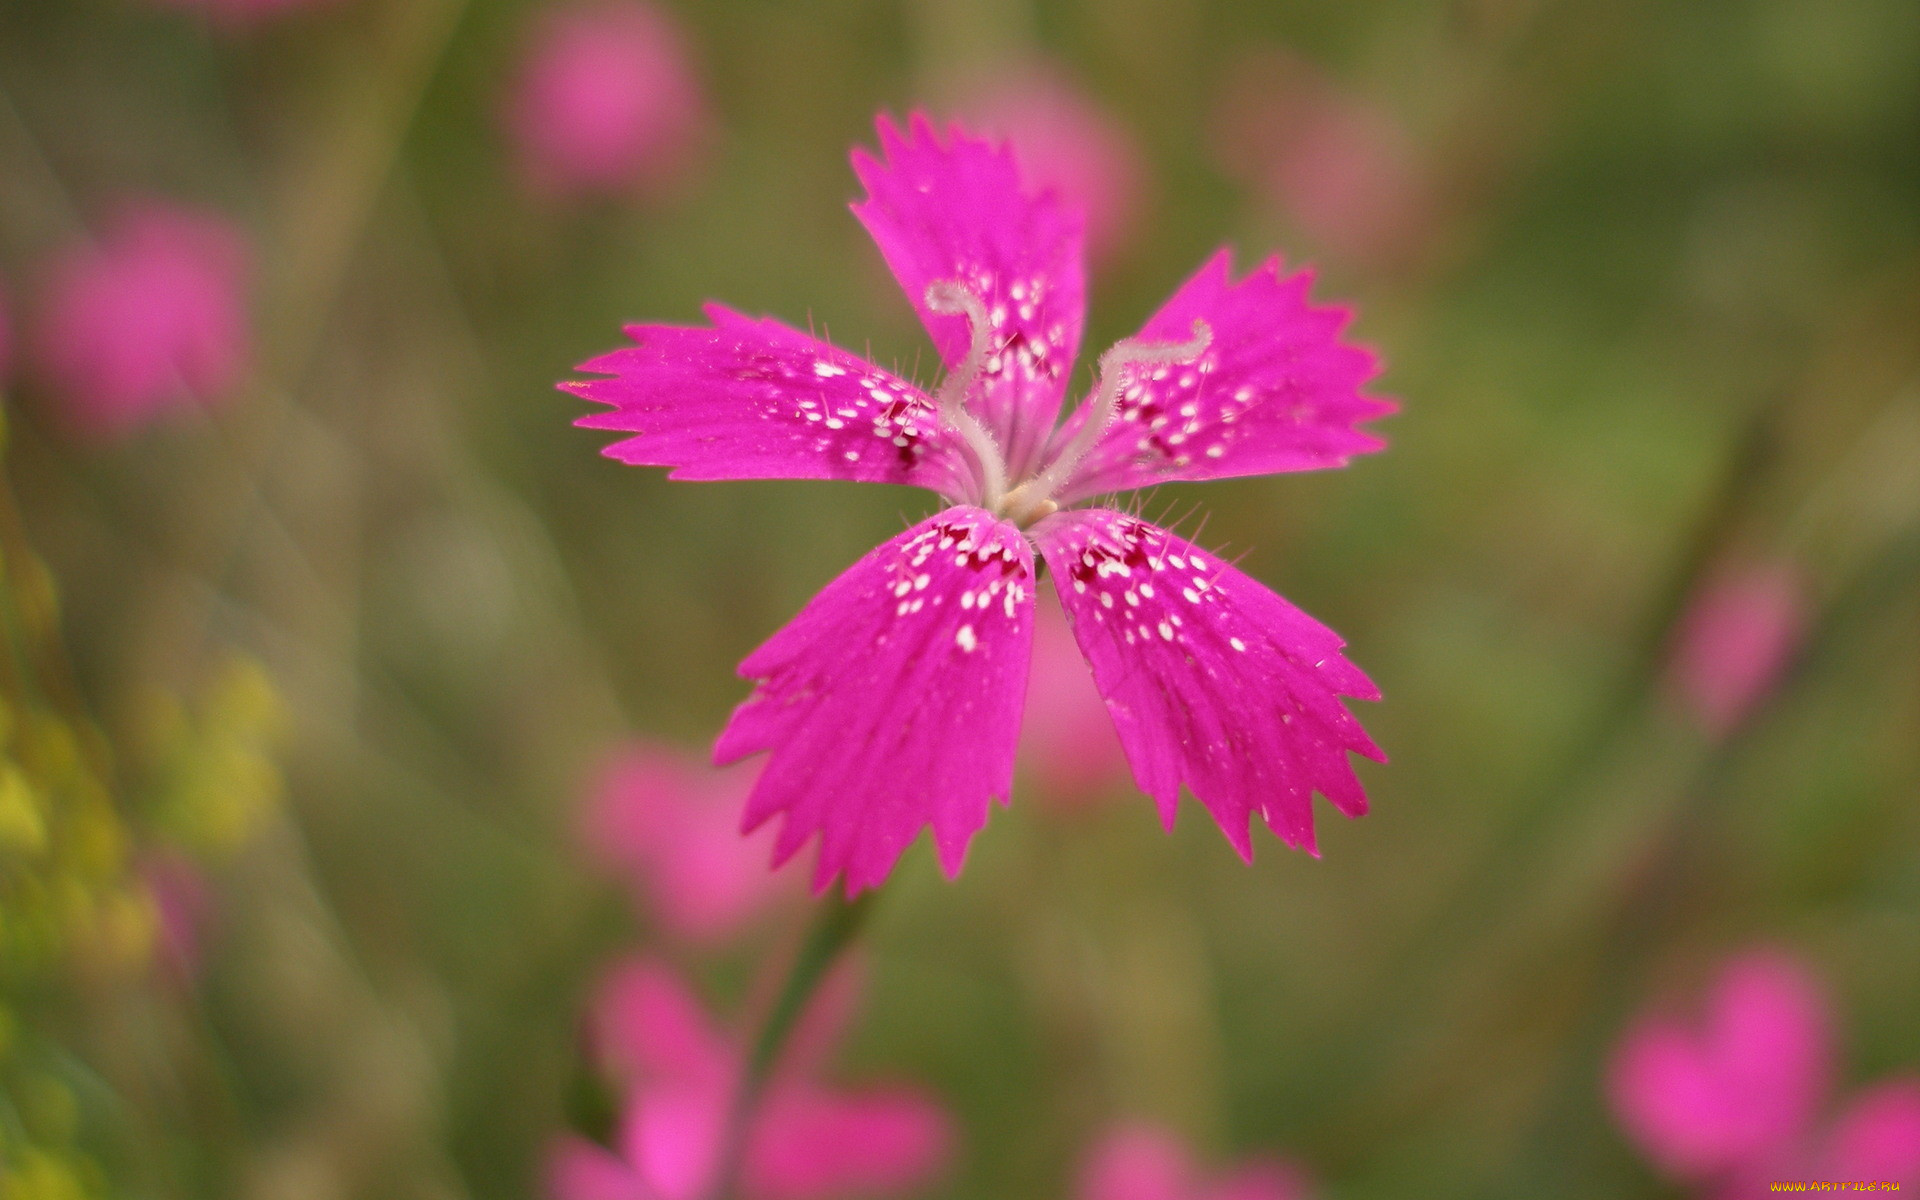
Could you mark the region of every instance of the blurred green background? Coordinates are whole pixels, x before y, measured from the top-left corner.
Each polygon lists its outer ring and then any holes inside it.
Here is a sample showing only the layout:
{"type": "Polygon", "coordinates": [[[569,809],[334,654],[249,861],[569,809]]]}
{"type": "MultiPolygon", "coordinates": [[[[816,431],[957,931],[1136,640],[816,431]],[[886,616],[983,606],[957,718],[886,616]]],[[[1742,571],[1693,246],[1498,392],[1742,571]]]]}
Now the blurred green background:
{"type": "MultiPolygon", "coordinates": [[[[533,1195],[543,1146],[566,1122],[582,996],[601,963],[655,936],[617,888],[583,867],[570,829],[587,772],[633,733],[701,748],[745,692],[732,667],[842,568],[936,502],[904,489],[803,483],[679,484],[607,461],[554,384],[636,319],[693,321],[706,298],[818,328],[930,384],[926,340],[845,204],[858,193],[845,157],[879,111],[948,110],[980,74],[1042,55],[1070,74],[1138,140],[1150,186],[1141,221],[1092,281],[1088,347],[1126,335],[1218,244],[1319,265],[1318,296],[1357,304],[1356,334],[1384,355],[1390,449],[1341,471],[1163,489],[1154,503],[1209,512],[1204,539],[1342,633],[1387,700],[1356,707],[1393,762],[1362,767],[1375,812],[1351,823],[1322,807],[1319,861],[1264,837],[1249,869],[1191,804],[1171,839],[1136,793],[1063,819],[1018,791],[950,884],[918,846],[890,883],[869,937],[870,993],[845,1066],[922,1081],[952,1105],[963,1141],[942,1197],[1060,1197],[1086,1139],[1121,1114],[1162,1120],[1215,1160],[1271,1149],[1307,1163],[1331,1198],[1669,1195],[1615,1131],[1599,1086],[1611,1038],[1646,999],[1695,986],[1724,953],[1765,939],[1809,954],[1838,995],[1848,1083],[1920,1064],[1920,9],[1909,0],[949,3],[677,3],[715,114],[704,161],[674,194],[637,203],[535,204],[516,185],[497,117],[534,5],[478,0],[344,0],[235,36],[132,0],[7,0],[0,7],[0,268],[17,311],[30,306],[36,264],[124,193],[159,193],[229,213],[256,241],[256,370],[231,404],[103,448],[65,437],[29,378],[8,392],[8,609],[17,661],[71,681],[46,693],[76,753],[15,749],[25,763],[92,762],[90,839],[187,847],[210,876],[220,928],[197,986],[169,987],[106,934],[122,858],[103,850],[74,868],[83,937],[56,918],[6,912],[5,1127],[87,1196],[506,1197],[533,1195]],[[1403,130],[1424,195],[1419,237],[1388,260],[1343,253],[1221,165],[1213,134],[1225,82],[1260,50],[1292,54],[1403,130]],[[1812,623],[1795,670],[1733,737],[1703,737],[1663,682],[1668,629],[1705,571],[1729,554],[1793,560],[1811,579],[1812,623]]],[[[798,907],[752,943],[694,964],[724,1008],[805,920],[798,907]]],[[[7,849],[0,899],[23,906],[26,850],[7,849]]]]}

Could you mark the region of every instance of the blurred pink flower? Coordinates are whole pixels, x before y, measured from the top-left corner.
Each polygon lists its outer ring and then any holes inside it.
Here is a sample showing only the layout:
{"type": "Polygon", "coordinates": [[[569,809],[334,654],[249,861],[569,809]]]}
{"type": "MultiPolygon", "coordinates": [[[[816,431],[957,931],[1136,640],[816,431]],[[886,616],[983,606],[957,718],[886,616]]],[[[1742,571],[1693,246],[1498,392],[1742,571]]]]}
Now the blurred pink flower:
{"type": "Polygon", "coordinates": [[[9,379],[13,360],[14,339],[13,328],[4,280],[0,280],[0,388],[4,388],[9,379]]]}
{"type": "MultiPolygon", "coordinates": [[[[625,1107],[613,1150],[569,1134],[557,1142],[549,1158],[547,1191],[552,1200],[703,1200],[714,1184],[725,1123],[744,1061],[738,1044],[711,1022],[697,999],[673,970],[648,959],[625,962],[609,976],[593,1007],[595,1050],[626,1086],[625,1107]]],[[[844,1200],[905,1194],[929,1183],[945,1164],[951,1139],[950,1121],[935,1101],[916,1089],[894,1086],[845,1091],[827,1087],[817,1077],[849,998],[846,987],[829,987],[795,1038],[791,1053],[777,1066],[747,1140],[741,1193],[750,1200],[844,1200]],[[819,1008],[840,1008],[822,1019],[819,1008]]]]}
{"type": "Polygon", "coordinates": [[[95,438],[121,437],[167,414],[220,400],[241,382],[251,346],[246,290],[250,266],[246,240],[232,224],[218,216],[157,201],[127,204],[110,219],[95,242],[70,249],[52,265],[35,345],[38,369],[59,400],[64,421],[79,435],[95,438]]]}
{"type": "Polygon", "coordinates": [[[1662,1172],[1679,1182],[1708,1186],[1728,1200],[1763,1193],[1767,1181],[1777,1179],[1881,1179],[1920,1183],[1920,1080],[1898,1080],[1863,1093],[1823,1132],[1817,1119],[1830,1091],[1834,1057],[1827,1002],[1804,964],[1782,952],[1762,949],[1738,957],[1724,967],[1696,1024],[1661,1012],[1646,1016],[1628,1031],[1616,1053],[1608,1081],[1612,1105],[1624,1130],[1662,1172]]]}
{"type": "Polygon", "coordinates": [[[1062,808],[1074,808],[1096,799],[1125,776],[1127,763],[1109,714],[1057,600],[1045,592],[1037,599],[1032,664],[1022,731],[1021,755],[1044,800],[1062,808]]]}
{"type": "Polygon", "coordinates": [[[1737,727],[1774,685],[1800,643],[1807,621],[1805,587],[1799,572],[1790,562],[1728,563],[1712,574],[1694,598],[1676,630],[1672,667],[1675,685],[1700,724],[1714,737],[1723,737],[1737,727]]]}
{"type": "Polygon", "coordinates": [[[1178,1138],[1154,1126],[1130,1122],[1113,1128],[1097,1143],[1082,1165],[1074,1200],[1303,1200],[1311,1194],[1310,1180],[1301,1168],[1282,1160],[1266,1158],[1253,1160],[1227,1171],[1209,1175],[1202,1173],[1178,1138]]]}
{"type": "Polygon", "coordinates": [[[1228,172],[1262,193],[1271,206],[1286,215],[1331,254],[1370,267],[1392,266],[1408,254],[1425,234],[1433,213],[1432,185],[1407,132],[1384,111],[1342,87],[1310,63],[1285,51],[1269,50],[1247,56],[1231,74],[1217,111],[1213,140],[1215,154],[1228,172]]]}
{"type": "Polygon", "coordinates": [[[756,686],[715,743],[716,762],[770,755],[745,804],[747,829],[778,819],[777,862],[817,840],[816,890],[842,880],[849,895],[880,884],[923,829],[930,829],[940,869],[955,877],[994,800],[1009,797],[1030,670],[1038,555],[1052,565],[1053,583],[1139,782],[1171,827],[1184,789],[1196,796],[1243,859],[1251,859],[1253,816],[1290,846],[1314,850],[1314,793],[1350,817],[1368,808],[1349,754],[1384,759],[1341,697],[1380,698],[1377,688],[1343,654],[1339,636],[1214,554],[1126,512],[1079,503],[1161,484],[1336,467],[1385,444],[1361,426],[1396,409],[1363,390],[1379,368],[1373,354],[1342,339],[1349,312],[1311,303],[1309,274],[1283,275],[1277,257],[1235,279],[1229,251],[1214,254],[1140,330],[1103,354],[1093,394],[1064,422],[1060,416],[1085,316],[1084,222],[1056,191],[1028,189],[1010,150],[916,113],[904,128],[879,118],[880,156],[857,147],[852,164],[868,195],[854,206],[940,352],[948,377],[932,396],[881,367],[775,321],[708,306],[706,325],[628,325],[630,344],[581,365],[597,377],[561,386],[603,407],[576,424],[622,434],[603,453],[634,465],[671,467],[679,479],[832,479],[916,485],[937,493],[947,506],[868,552],[739,665],[756,686]]]}
{"type": "Polygon", "coordinates": [[[1060,72],[1046,67],[1033,67],[1001,77],[977,89],[978,100],[964,107],[983,134],[1010,141],[1025,178],[1037,187],[1057,189],[1061,195],[1084,210],[1089,254],[1098,262],[1117,252],[1137,229],[1147,171],[1142,154],[1131,132],[1060,72]]]}
{"type": "Polygon", "coordinates": [[[206,936],[214,913],[212,892],[199,866],[190,858],[175,851],[157,850],[142,854],[136,869],[154,908],[157,924],[156,954],[160,965],[176,982],[191,983],[198,979],[204,962],[206,936]]]}
{"type": "Polygon", "coordinates": [[[581,0],[540,14],[503,116],[525,185],[536,194],[551,197],[660,193],[679,181],[694,163],[708,114],[700,82],[680,28],[666,12],[638,0],[581,0]]]}
{"type": "Polygon", "coordinates": [[[740,811],[757,775],[757,767],[714,768],[667,748],[638,742],[621,753],[602,770],[581,812],[580,837],[589,856],[627,881],[641,910],[653,915],[671,935],[696,943],[721,942],[739,931],[787,886],[787,876],[777,875],[770,864],[771,846],[765,837],[748,838],[740,832],[740,811]]]}

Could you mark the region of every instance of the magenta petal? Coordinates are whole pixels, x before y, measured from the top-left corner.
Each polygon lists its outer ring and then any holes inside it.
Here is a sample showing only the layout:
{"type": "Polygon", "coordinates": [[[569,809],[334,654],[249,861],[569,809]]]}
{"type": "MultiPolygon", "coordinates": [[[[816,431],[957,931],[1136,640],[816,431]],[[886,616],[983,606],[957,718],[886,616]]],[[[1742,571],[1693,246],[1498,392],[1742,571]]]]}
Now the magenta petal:
{"type": "Polygon", "coordinates": [[[214,892],[199,865],[187,855],[158,848],[142,853],[136,865],[156,917],[156,953],[158,962],[181,984],[193,984],[198,980],[206,958],[206,940],[217,913],[214,892]]]}
{"type": "Polygon", "coordinates": [[[943,1108],[919,1092],[900,1088],[836,1094],[805,1086],[786,1088],[770,1096],[754,1135],[747,1171],[747,1192],[756,1200],[852,1200],[857,1197],[892,1195],[916,1190],[931,1180],[945,1164],[953,1138],[943,1108]]]}
{"type": "MultiPolygon", "coordinates": [[[[13,360],[14,344],[14,335],[5,286],[0,286],[0,390],[4,389],[10,377],[13,360]]],[[[0,285],[4,285],[4,280],[0,280],[0,285]]]]}
{"type": "Polygon", "coordinates": [[[1032,554],[1018,529],[979,508],[948,508],[877,548],[827,586],[797,617],[741,664],[740,675],[761,681],[718,740],[715,759],[725,763],[766,749],[772,754],[746,806],[746,829],[784,814],[774,853],[783,862],[817,832],[821,841],[814,883],[820,890],[844,871],[849,894],[880,883],[922,826],[931,825],[942,866],[950,876],[958,872],[969,839],[985,823],[989,796],[1008,797],[1031,648],[1033,577],[1032,554]]]}
{"type": "Polygon", "coordinates": [[[1808,619],[1807,587],[1799,569],[1789,561],[1729,564],[1715,570],[1692,600],[1676,631],[1672,669],[1680,693],[1706,731],[1719,738],[1732,731],[1766,694],[1794,655],[1808,619]]]}
{"type": "Polygon", "coordinates": [[[1610,1101],[1626,1133],[1659,1168],[1678,1180],[1703,1180],[1731,1169],[1740,1163],[1741,1155],[1729,1146],[1737,1141],[1738,1119],[1735,1102],[1709,1068],[1683,1028],[1664,1020],[1651,1020],[1631,1031],[1615,1054],[1609,1077],[1610,1101]]]}
{"type": "Polygon", "coordinates": [[[591,1030],[597,1058],[626,1078],[690,1082],[703,1085],[728,1078],[737,1067],[737,1053],[725,1033],[712,1024],[699,1000],[671,967],[647,958],[633,958],[611,969],[597,990],[591,1010],[591,1030]]]}
{"type": "Polygon", "coordinates": [[[1108,786],[1125,775],[1126,760],[1105,705],[1058,601],[1043,594],[1037,599],[1033,663],[1022,735],[1022,762],[1040,787],[1043,800],[1064,809],[1078,806],[1100,795],[1108,786]]]}
{"type": "Polygon", "coordinates": [[[1156,1127],[1140,1124],[1123,1124],[1112,1129],[1097,1142],[1082,1165],[1073,1194],[1076,1200],[1188,1200],[1193,1189],[1195,1170],[1184,1147],[1178,1140],[1156,1127]]]}
{"type": "Polygon", "coordinates": [[[1903,1078],[1878,1085],[1855,1098],[1838,1118],[1830,1137],[1824,1179],[1896,1182],[1909,1186],[1920,1185],[1920,1078],[1903,1078]]]}
{"type": "Polygon", "coordinates": [[[636,0],[588,0],[543,8],[524,39],[526,48],[503,118],[514,145],[518,168],[530,191],[549,196],[659,192],[689,170],[708,117],[700,81],[683,33],[668,12],[636,0]]]}
{"type": "Polygon", "coordinates": [[[1759,950],[1744,955],[1727,965],[1709,1001],[1704,1048],[1729,1092],[1739,1103],[1741,1148],[1757,1152],[1804,1138],[1828,1092],[1833,1058],[1826,1000],[1816,980],[1799,960],[1779,951],[1759,950]]]}
{"type": "Polygon", "coordinates": [[[674,936],[696,944],[712,944],[733,935],[754,919],[789,881],[768,869],[766,847],[739,834],[738,814],[757,772],[747,768],[719,770],[668,748],[638,742],[626,748],[602,772],[581,812],[580,837],[589,856],[630,883],[642,907],[674,936]]]}
{"type": "Polygon", "coordinates": [[[1057,513],[1033,528],[1081,649],[1089,660],[1139,787],[1153,797],[1170,827],[1183,782],[1212,814],[1241,856],[1250,858],[1249,816],[1256,811],[1288,845],[1314,850],[1311,793],[1320,791],[1349,816],[1366,812],[1366,798],[1346,758],[1349,750],[1383,761],[1382,755],[1338,697],[1379,698],[1377,688],[1341,654],[1341,638],[1251,578],[1163,529],[1120,513],[1091,508],[1057,513]]]}
{"type": "MultiPolygon", "coordinates": [[[[1202,480],[1343,466],[1353,455],[1380,450],[1385,443],[1357,425],[1395,411],[1393,403],[1364,395],[1360,388],[1379,371],[1374,355],[1339,338],[1350,316],[1346,309],[1313,306],[1309,301],[1310,273],[1283,277],[1276,257],[1235,283],[1230,277],[1230,255],[1224,249],[1206,264],[1142,328],[1140,339],[1178,343],[1192,338],[1195,320],[1205,321],[1212,342],[1197,361],[1187,366],[1129,366],[1112,423],[1078,465],[1060,498],[1062,504],[1108,492],[1141,488],[1170,480],[1202,480]]],[[[1075,419],[1062,430],[1063,440],[1079,423],[1075,419]]]]}
{"type": "Polygon", "coordinates": [[[1805,1141],[1828,1084],[1830,1053],[1825,1004],[1814,981],[1796,959],[1764,949],[1736,959],[1724,969],[1710,997],[1697,1031],[1665,1015],[1650,1016],[1628,1033],[1615,1057],[1610,1079],[1612,1101],[1623,1126],[1653,1161],[1678,1180],[1704,1180],[1751,1165],[1805,1141]]]}
{"type": "Polygon", "coordinates": [[[548,1153],[545,1193],[549,1200],[659,1200],[656,1194],[644,1185],[631,1166],[605,1148],[578,1136],[567,1136],[557,1140],[548,1153]]]}
{"type": "Polygon", "coordinates": [[[169,413],[215,402],[231,392],[242,380],[251,346],[246,291],[251,255],[242,233],[222,217],[162,202],[142,201],[126,205],[106,224],[96,242],[69,251],[55,263],[47,288],[36,350],[41,374],[62,401],[65,420],[80,435],[101,439],[123,436],[169,413]]]}
{"type": "Polygon", "coordinates": [[[635,345],[590,360],[579,369],[612,377],[562,384],[563,389],[613,409],[581,418],[576,425],[639,434],[609,446],[604,453],[632,465],[673,467],[675,479],[834,479],[918,485],[952,496],[961,494],[970,470],[928,397],[914,386],[852,354],[766,318],[754,319],[712,304],[706,309],[712,327],[629,326],[635,345]]]}
{"type": "Polygon", "coordinates": [[[981,298],[990,316],[996,348],[967,402],[1000,444],[1010,468],[1019,475],[1039,452],[1057,416],[1080,337],[1085,309],[1082,215],[1052,192],[1028,193],[1010,151],[951,127],[945,144],[925,116],[914,115],[905,136],[885,116],[876,123],[884,162],[857,148],[852,155],[853,168],[869,195],[852,209],[874,239],[950,368],[965,358],[971,341],[966,318],[930,312],[925,295],[930,283],[957,280],[981,298]]]}
{"type": "Polygon", "coordinates": [[[649,1086],[636,1093],[622,1131],[623,1149],[643,1180],[663,1200],[704,1200],[710,1194],[722,1154],[726,1119],[737,1082],[730,1077],[706,1081],[678,1082],[649,1086]]]}

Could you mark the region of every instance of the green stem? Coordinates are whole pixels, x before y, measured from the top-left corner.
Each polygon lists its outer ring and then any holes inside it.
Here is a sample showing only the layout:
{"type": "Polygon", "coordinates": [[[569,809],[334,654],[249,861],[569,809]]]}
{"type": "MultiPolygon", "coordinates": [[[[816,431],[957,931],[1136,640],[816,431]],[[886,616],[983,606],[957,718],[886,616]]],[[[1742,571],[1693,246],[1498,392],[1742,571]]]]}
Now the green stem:
{"type": "Polygon", "coordinates": [[[753,1045],[729,1113],[715,1185],[711,1194],[717,1200],[728,1200],[737,1194],[749,1145],[749,1131],[774,1069],[795,1027],[830,970],[859,933],[878,893],[871,889],[850,901],[833,894],[825,898],[753,1045]]]}

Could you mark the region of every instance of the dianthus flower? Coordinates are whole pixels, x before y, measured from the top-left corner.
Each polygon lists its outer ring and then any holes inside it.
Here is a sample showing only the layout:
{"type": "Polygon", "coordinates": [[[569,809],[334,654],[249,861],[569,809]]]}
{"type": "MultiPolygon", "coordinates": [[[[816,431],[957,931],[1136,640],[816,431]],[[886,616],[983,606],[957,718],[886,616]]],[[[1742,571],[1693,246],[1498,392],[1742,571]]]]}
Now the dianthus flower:
{"type": "Polygon", "coordinates": [[[243,234],[220,216],[163,202],[140,200],[120,209],[92,243],[71,249],[56,261],[48,284],[37,346],[39,371],[60,398],[66,423],[82,436],[105,439],[122,436],[175,411],[210,404],[230,393],[243,378],[251,345],[246,293],[251,256],[243,234]]]}
{"type": "Polygon", "coordinates": [[[1862,1181],[1920,1183],[1920,1078],[1888,1080],[1859,1094],[1828,1123],[1821,1121],[1834,1074],[1834,1048],[1828,1004],[1818,984],[1800,960],[1776,950],[1757,950],[1734,959],[1722,969],[1696,1023],[1661,1012],[1644,1017],[1628,1032],[1615,1055],[1609,1083],[1613,1107],[1624,1130],[1662,1172],[1677,1181],[1699,1185],[1725,1200],[1765,1195],[1771,1181],[1862,1181]]]}
{"type": "Polygon", "coordinates": [[[1675,635],[1671,671],[1677,693],[1703,729],[1714,738],[1724,737],[1738,727],[1775,686],[1797,651],[1807,624],[1808,611],[1806,582],[1795,565],[1782,559],[1753,562],[1728,562],[1712,572],[1681,618],[1675,635]]]}
{"type": "Polygon", "coordinates": [[[4,389],[9,379],[13,360],[14,334],[4,286],[0,286],[0,389],[4,389]]]}
{"type": "Polygon", "coordinates": [[[588,854],[627,881],[639,906],[676,937],[693,944],[713,944],[738,933],[766,908],[788,881],[765,870],[765,849],[738,835],[738,807],[750,791],[756,772],[745,765],[717,770],[664,747],[638,742],[625,749],[599,773],[581,814],[580,835],[588,854]]]}
{"type": "Polygon", "coordinates": [[[818,835],[817,889],[843,875],[849,894],[880,883],[922,826],[931,826],[942,869],[954,876],[994,797],[1008,798],[1032,644],[1036,548],[1046,563],[1138,782],[1170,825],[1185,783],[1248,859],[1253,812],[1291,845],[1313,849],[1312,792],[1357,816],[1367,805],[1346,753],[1382,756],[1338,697],[1379,698],[1371,682],[1341,655],[1341,638],[1217,556],[1127,512],[1079,503],[1156,484],[1338,466],[1383,444],[1355,426],[1393,408],[1359,390],[1377,370],[1373,355],[1339,340],[1348,312],[1309,304],[1309,275],[1282,276],[1277,259],[1235,282],[1224,250],[1207,262],[1140,331],[1103,354],[1093,395],[1063,423],[1057,422],[1085,311],[1082,218],[1053,192],[1027,192],[1010,153],[954,127],[944,141],[923,115],[904,132],[880,119],[881,160],[856,148],[852,166],[869,194],[853,206],[921,316],[948,370],[934,395],[867,361],[771,320],[708,306],[709,326],[630,326],[635,345],[589,361],[580,369],[611,376],[562,386],[609,408],[578,423],[634,433],[605,452],[629,464],[673,467],[678,479],[817,478],[920,485],[952,505],[878,547],[828,586],[738,669],[758,685],[715,744],[717,762],[771,752],[743,816],[748,830],[782,815],[774,853],[781,862],[818,835]]]}
{"type": "Polygon", "coordinates": [[[1082,1165],[1074,1195],[1077,1200],[1304,1200],[1312,1191],[1306,1176],[1298,1167],[1277,1159],[1257,1159],[1211,1175],[1199,1169],[1186,1147],[1170,1133],[1149,1124],[1129,1123],[1114,1127],[1097,1142],[1082,1165]]]}
{"type": "Polygon", "coordinates": [[[523,182],[533,193],[550,198],[661,192],[679,179],[693,163],[708,113],[696,67],[681,30],[667,12],[638,0],[586,0],[543,10],[536,20],[504,116],[523,182]]]}
{"type": "MultiPolygon", "coordinates": [[[[698,1000],[674,972],[653,960],[635,959],[610,973],[594,1002],[590,1033],[603,1065],[619,1076],[625,1093],[621,1121],[611,1149],[574,1135],[560,1139],[549,1156],[547,1193],[552,1200],[701,1200],[712,1193],[721,1164],[727,1119],[746,1057],[733,1038],[713,1023],[698,1000]]],[[[745,1133],[741,1194],[751,1200],[852,1200],[909,1193],[935,1179],[947,1159],[952,1135],[946,1111],[921,1090],[892,1084],[849,1090],[828,1086],[818,1076],[853,1007],[855,979],[840,970],[811,1005],[745,1133]]]]}
{"type": "Polygon", "coordinates": [[[156,958],[161,967],[175,984],[192,985],[198,980],[206,961],[207,941],[216,917],[214,892],[201,868],[189,856],[166,849],[145,852],[135,866],[153,909],[156,925],[156,958]]]}

